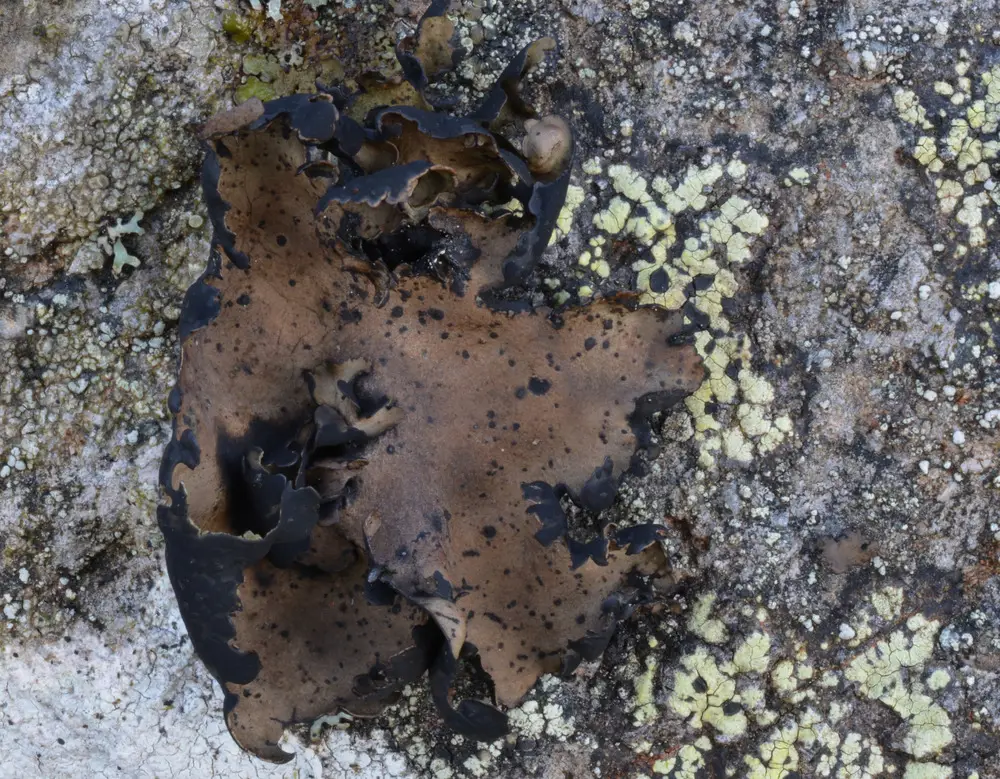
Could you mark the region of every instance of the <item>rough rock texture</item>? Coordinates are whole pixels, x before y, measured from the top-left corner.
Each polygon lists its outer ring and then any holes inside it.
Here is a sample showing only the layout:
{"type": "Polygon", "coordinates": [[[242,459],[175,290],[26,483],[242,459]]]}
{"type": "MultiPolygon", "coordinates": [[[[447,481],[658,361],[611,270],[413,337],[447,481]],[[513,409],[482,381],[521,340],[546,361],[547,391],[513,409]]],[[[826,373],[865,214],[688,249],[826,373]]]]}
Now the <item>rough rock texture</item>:
{"type": "MultiPolygon", "coordinates": [[[[609,511],[618,522],[661,521],[672,529],[665,548],[685,585],[621,629],[601,662],[583,666],[569,682],[546,676],[510,714],[514,735],[492,744],[476,744],[443,731],[420,689],[377,720],[322,723],[287,734],[296,761],[277,768],[242,755],[224,730],[217,691],[193,656],[163,572],[162,547],[154,522],[156,460],[167,434],[165,397],[173,374],[179,297],[204,264],[209,234],[195,177],[199,156],[194,126],[238,96],[266,98],[383,66],[427,2],[243,2],[235,0],[15,0],[0,7],[0,363],[0,539],[2,776],[589,776],[805,776],[998,777],[1000,740],[1000,387],[996,345],[1000,292],[994,180],[1000,101],[1000,9],[993,2],[655,2],[651,0],[466,0],[453,16],[469,54],[445,87],[468,109],[522,44],[549,34],[562,46],[559,62],[527,80],[540,109],[568,118],[578,141],[570,193],[553,246],[530,283],[538,301],[557,305],[630,288],[672,310],[693,301],[709,377],[662,426],[663,454],[609,511]]],[[[458,697],[487,695],[482,678],[461,680],[458,697]]]]}

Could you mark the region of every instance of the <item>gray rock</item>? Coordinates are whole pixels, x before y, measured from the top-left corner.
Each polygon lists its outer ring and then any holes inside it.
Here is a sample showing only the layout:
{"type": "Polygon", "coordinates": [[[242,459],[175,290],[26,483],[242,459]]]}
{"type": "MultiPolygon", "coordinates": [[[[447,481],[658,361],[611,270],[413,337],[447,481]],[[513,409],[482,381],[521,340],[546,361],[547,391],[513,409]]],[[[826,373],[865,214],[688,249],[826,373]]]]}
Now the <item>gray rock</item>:
{"type": "Polygon", "coordinates": [[[461,30],[479,26],[472,53],[450,86],[467,107],[523,42],[551,33],[561,42],[561,60],[528,82],[541,106],[568,119],[578,144],[569,204],[536,286],[538,296],[561,303],[629,289],[670,308],[689,302],[708,326],[697,340],[711,370],[709,382],[663,428],[664,450],[645,476],[630,479],[612,513],[617,522],[663,521],[678,585],[620,630],[602,661],[585,666],[570,680],[543,679],[511,715],[512,737],[485,746],[445,732],[417,690],[375,721],[333,722],[288,731],[294,763],[271,767],[241,753],[224,730],[220,694],[190,648],[166,578],[155,520],[156,468],[170,428],[164,400],[174,378],[180,298],[208,257],[210,233],[197,183],[197,125],[240,95],[309,83],[316,47],[339,60],[347,79],[392,60],[391,45],[427,3],[264,3],[249,41],[238,41],[252,10],[235,0],[67,0],[5,4],[0,13],[0,390],[0,647],[3,777],[161,776],[466,777],[494,776],[806,776],[999,777],[1000,734],[1000,464],[998,334],[1000,287],[994,178],[1000,110],[1000,18],[995,2],[776,3],[659,3],[654,0],[477,0],[458,13],[461,30]],[[823,552],[838,542],[835,567],[823,552]]]}

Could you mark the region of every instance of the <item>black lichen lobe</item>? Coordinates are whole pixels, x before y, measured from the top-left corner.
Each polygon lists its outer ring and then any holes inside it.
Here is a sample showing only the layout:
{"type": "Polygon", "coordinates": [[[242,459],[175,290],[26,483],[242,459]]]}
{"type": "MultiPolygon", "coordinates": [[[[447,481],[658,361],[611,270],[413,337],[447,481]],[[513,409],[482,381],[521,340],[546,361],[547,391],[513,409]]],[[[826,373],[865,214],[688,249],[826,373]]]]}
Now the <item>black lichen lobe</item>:
{"type": "MultiPolygon", "coordinates": [[[[703,369],[678,320],[624,298],[563,312],[559,325],[510,291],[535,265],[549,240],[569,182],[572,141],[564,122],[539,118],[523,155],[491,128],[497,116],[534,117],[518,93],[518,79],[551,45],[544,41],[521,52],[472,117],[455,117],[420,106],[373,107],[364,123],[346,116],[353,97],[338,93],[283,98],[212,122],[203,179],[215,231],[215,251],[185,300],[181,370],[171,401],[175,429],[160,471],[166,503],[158,510],[171,578],[194,646],[225,690],[227,724],[240,745],[269,760],[287,759],[278,744],[284,725],[340,709],[374,715],[408,682],[428,672],[434,701],[445,723],[473,739],[492,740],[506,733],[506,718],[491,702],[450,699],[462,659],[474,655],[492,678],[499,704],[514,705],[542,673],[568,670],[603,651],[617,624],[650,597],[649,581],[666,570],[655,525],[616,530],[598,518],[615,500],[619,480],[649,436],[649,418],[699,386],[703,369]],[[586,538],[570,532],[566,504],[596,518],[586,538]],[[523,202],[523,216],[492,215],[513,197],[523,202]]],[[[453,27],[436,2],[415,39],[399,47],[400,62],[417,95],[454,59],[453,27]]]]}

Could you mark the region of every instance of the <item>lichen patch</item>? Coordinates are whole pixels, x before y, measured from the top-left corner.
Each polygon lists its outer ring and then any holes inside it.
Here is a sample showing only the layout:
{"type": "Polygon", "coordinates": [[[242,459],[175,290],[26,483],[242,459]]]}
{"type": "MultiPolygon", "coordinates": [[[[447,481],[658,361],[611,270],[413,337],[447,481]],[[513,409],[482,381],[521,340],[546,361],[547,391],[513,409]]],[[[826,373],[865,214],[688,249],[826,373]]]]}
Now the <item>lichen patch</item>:
{"type": "MultiPolygon", "coordinates": [[[[523,158],[489,128],[501,113],[530,115],[514,84],[545,48],[527,48],[509,67],[502,86],[467,119],[408,105],[377,109],[363,126],[346,114],[338,92],[273,100],[246,128],[221,125],[204,169],[205,194],[220,250],[188,295],[182,320],[183,360],[171,406],[176,424],[161,473],[167,504],[160,511],[171,576],[196,649],[225,687],[228,727],[241,745],[268,759],[281,760],[281,724],[327,714],[340,706],[357,715],[374,714],[426,671],[434,703],[447,725],[468,737],[490,742],[508,732],[505,716],[485,700],[451,700],[464,660],[477,655],[502,705],[515,706],[543,673],[566,672],[600,655],[618,624],[649,597],[666,568],[656,524],[613,527],[601,519],[636,451],[650,442],[650,415],[678,404],[702,380],[703,370],[680,317],[625,297],[561,311],[558,318],[517,298],[517,285],[548,244],[568,189],[571,141],[565,124],[539,118],[556,135],[527,144],[523,158]],[[501,205],[514,198],[524,208],[516,221],[501,205]],[[570,526],[568,510],[592,519],[570,526]]],[[[407,77],[419,93],[442,50],[414,47],[400,56],[407,77]]],[[[561,717],[545,715],[555,733],[561,717]]]]}
{"type": "MultiPolygon", "coordinates": [[[[720,453],[735,462],[748,463],[756,456],[767,454],[789,439],[793,431],[790,416],[772,411],[774,393],[767,381],[749,368],[752,357],[741,334],[734,334],[724,306],[739,293],[738,268],[751,258],[753,245],[768,230],[769,218],[742,193],[748,168],[737,156],[726,161],[688,167],[681,176],[644,175],[623,162],[604,166],[598,158],[586,161],[581,167],[588,183],[607,181],[611,194],[591,220],[597,233],[588,237],[586,248],[578,255],[579,299],[588,300],[594,295],[594,284],[611,277],[612,268],[605,256],[610,242],[630,240],[641,250],[633,264],[640,300],[705,321],[707,328],[697,336],[697,347],[709,373],[703,385],[686,403],[695,426],[700,465],[713,468],[720,453]],[[677,218],[697,214],[697,231],[679,241],[677,218]],[[732,193],[718,198],[714,193],[717,189],[732,193]],[[740,378],[730,375],[738,365],[740,378]]],[[[568,300],[568,293],[560,292],[560,301],[568,300]]]]}

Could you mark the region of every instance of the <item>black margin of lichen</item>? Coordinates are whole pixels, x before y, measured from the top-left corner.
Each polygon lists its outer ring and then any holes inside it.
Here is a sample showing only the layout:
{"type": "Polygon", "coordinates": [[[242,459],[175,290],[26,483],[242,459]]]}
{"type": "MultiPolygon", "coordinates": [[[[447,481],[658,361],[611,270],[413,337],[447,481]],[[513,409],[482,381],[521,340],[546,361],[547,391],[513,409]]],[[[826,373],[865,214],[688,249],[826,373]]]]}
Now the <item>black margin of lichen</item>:
{"type": "Polygon", "coordinates": [[[411,186],[412,182],[438,167],[427,161],[419,160],[402,165],[398,165],[355,178],[345,185],[333,184],[321,197],[314,208],[314,213],[320,215],[331,203],[348,204],[352,203],[368,205],[374,207],[384,202],[396,205],[403,200],[411,186]]]}
{"type": "Polygon", "coordinates": [[[508,102],[514,112],[525,117],[532,117],[537,114],[519,95],[519,85],[528,68],[528,54],[534,42],[523,47],[520,51],[506,66],[476,110],[468,117],[473,120],[487,126],[497,120],[508,102]]]}
{"type": "MultiPolygon", "coordinates": [[[[402,71],[404,76],[417,92],[426,98],[424,92],[430,84],[430,80],[419,59],[404,47],[408,39],[404,38],[399,41],[395,48],[395,55],[402,71]]],[[[427,19],[446,15],[452,0],[433,0],[419,20],[415,38],[418,42],[424,24],[427,19]]],[[[461,60],[463,53],[459,48],[452,53],[452,67],[457,66],[461,60]]]]}

